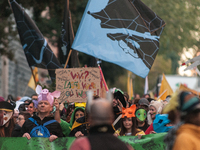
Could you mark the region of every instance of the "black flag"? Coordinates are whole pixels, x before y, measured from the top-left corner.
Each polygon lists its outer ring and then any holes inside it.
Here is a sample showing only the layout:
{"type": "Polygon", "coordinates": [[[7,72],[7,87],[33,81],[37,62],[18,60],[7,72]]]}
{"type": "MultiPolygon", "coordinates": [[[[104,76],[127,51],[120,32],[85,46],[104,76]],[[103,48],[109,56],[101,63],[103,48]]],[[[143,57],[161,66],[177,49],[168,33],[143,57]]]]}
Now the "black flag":
{"type": "MultiPolygon", "coordinates": [[[[70,51],[72,43],[73,43],[74,37],[73,27],[72,25],[71,14],[69,8],[69,0],[67,0],[65,1],[64,16],[62,24],[62,39],[62,44],[60,52],[60,61],[63,66],[65,65],[66,61],[70,51]]],[[[69,69],[70,68],[79,67],[80,65],[79,66],[78,52],[74,50],[73,50],[70,57],[68,64],[69,69]]]]}
{"type": "Polygon", "coordinates": [[[48,45],[47,41],[45,39],[40,31],[34,22],[28,15],[22,7],[14,0],[9,0],[10,4],[11,7],[14,14],[15,19],[22,46],[23,46],[24,52],[26,56],[29,66],[35,66],[41,68],[48,69],[49,74],[51,78],[51,79],[55,79],[55,69],[60,68],[62,67],[59,62],[57,58],[55,56],[53,52],[48,45]]]}

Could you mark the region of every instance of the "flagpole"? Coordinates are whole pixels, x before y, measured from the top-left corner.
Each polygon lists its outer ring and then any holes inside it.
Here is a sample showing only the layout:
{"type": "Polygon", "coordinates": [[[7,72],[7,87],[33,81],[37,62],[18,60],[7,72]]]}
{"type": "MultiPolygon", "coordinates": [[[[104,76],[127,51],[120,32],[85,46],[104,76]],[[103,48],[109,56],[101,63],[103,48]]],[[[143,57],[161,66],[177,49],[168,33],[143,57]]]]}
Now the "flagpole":
{"type": "MultiPolygon", "coordinates": [[[[69,10],[69,0],[66,0],[65,7],[65,11],[67,11],[63,13],[68,14],[67,16],[64,15],[64,21],[63,19],[64,24],[63,27],[66,26],[66,16],[67,18],[68,16],[68,20],[67,20],[69,24],[67,26],[68,29],[72,29],[69,31],[67,31],[71,33],[70,36],[71,34],[69,41],[66,41],[70,43],[67,43],[71,45],[73,40],[74,40],[74,35],[72,23],[71,18],[71,14],[69,10]]],[[[72,51],[71,47],[70,45],[70,50],[65,64],[64,68],[66,68],[70,58],[72,51]]]]}
{"type": "Polygon", "coordinates": [[[106,83],[102,70],[99,64],[98,65],[98,66],[100,70],[100,74],[102,78],[104,86],[106,90],[106,91],[110,91],[109,90],[106,83]]]}
{"type": "Polygon", "coordinates": [[[159,99],[167,90],[167,89],[157,97],[157,100],[159,100],[159,99]]]}
{"type": "Polygon", "coordinates": [[[37,84],[35,79],[35,75],[34,75],[32,67],[31,68],[30,66],[31,70],[35,83],[36,86],[37,84]]]}
{"type": "Polygon", "coordinates": [[[122,114],[117,117],[119,118],[116,118],[116,119],[113,123],[112,125],[115,126],[115,125],[121,118],[122,114]]]}
{"type": "Polygon", "coordinates": [[[72,52],[71,48],[70,51],[65,64],[64,68],[66,68],[70,57],[72,52]]]}
{"type": "Polygon", "coordinates": [[[200,76],[200,72],[198,68],[196,67],[195,69],[196,73],[200,76]]]}
{"type": "Polygon", "coordinates": [[[148,92],[148,76],[146,76],[145,79],[145,85],[144,90],[144,94],[147,94],[148,92]]]}

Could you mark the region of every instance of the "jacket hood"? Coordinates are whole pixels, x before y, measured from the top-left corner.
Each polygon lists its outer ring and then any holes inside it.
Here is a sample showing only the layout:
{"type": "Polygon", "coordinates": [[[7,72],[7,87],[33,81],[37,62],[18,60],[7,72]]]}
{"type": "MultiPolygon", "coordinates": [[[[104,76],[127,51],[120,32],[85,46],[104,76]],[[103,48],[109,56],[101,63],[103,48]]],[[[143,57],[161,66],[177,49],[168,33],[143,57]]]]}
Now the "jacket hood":
{"type": "Polygon", "coordinates": [[[84,111],[85,111],[85,108],[81,107],[76,107],[73,112],[71,116],[70,124],[71,128],[73,124],[75,120],[75,118],[74,117],[77,110],[80,109],[84,111]]]}

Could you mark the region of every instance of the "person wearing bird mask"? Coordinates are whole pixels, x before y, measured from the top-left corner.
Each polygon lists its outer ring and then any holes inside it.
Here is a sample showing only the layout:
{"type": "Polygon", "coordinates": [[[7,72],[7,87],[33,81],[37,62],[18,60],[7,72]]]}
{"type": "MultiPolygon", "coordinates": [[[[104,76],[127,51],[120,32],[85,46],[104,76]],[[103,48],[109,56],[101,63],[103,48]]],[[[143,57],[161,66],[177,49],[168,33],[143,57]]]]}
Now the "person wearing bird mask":
{"type": "Polygon", "coordinates": [[[13,130],[15,125],[14,122],[13,115],[14,109],[13,104],[12,106],[9,102],[5,101],[3,97],[0,97],[0,137],[11,137],[12,133],[13,130]]]}
{"type": "Polygon", "coordinates": [[[139,108],[138,110],[137,108],[135,115],[136,115],[137,125],[138,128],[144,131],[146,131],[146,130],[149,126],[147,122],[147,113],[145,109],[139,108]]]}

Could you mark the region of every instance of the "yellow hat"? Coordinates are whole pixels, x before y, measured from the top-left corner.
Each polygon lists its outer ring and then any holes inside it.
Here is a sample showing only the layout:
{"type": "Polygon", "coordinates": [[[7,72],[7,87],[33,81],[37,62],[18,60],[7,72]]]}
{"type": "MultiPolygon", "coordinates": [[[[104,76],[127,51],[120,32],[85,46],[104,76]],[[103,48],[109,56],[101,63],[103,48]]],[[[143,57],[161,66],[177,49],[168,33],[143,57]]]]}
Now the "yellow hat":
{"type": "Polygon", "coordinates": [[[75,102],[75,107],[84,107],[85,108],[86,107],[86,103],[85,102],[79,103],[81,102],[75,102]]]}

